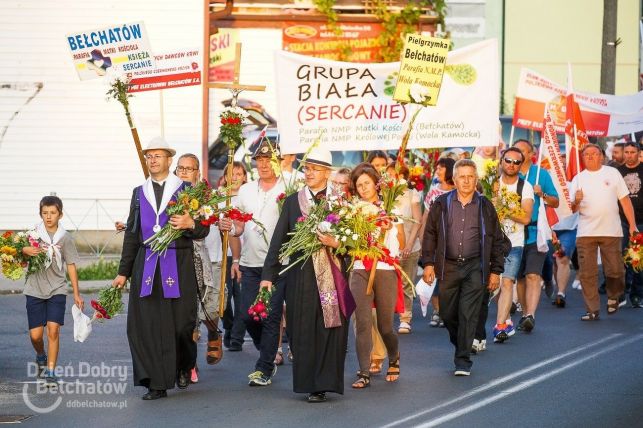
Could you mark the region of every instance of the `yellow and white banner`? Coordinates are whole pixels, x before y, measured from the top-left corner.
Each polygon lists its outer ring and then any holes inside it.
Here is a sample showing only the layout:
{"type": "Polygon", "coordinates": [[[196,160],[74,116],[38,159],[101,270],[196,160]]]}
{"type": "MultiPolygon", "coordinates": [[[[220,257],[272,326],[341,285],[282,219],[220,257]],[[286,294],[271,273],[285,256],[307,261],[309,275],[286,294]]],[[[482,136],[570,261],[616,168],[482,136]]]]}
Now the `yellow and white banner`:
{"type": "Polygon", "coordinates": [[[279,51],[275,55],[278,118],[281,148],[284,153],[303,153],[321,134],[322,142],[330,151],[357,150],[395,149],[399,147],[408,122],[416,108],[423,108],[417,118],[408,144],[409,148],[492,146],[498,144],[499,76],[497,39],[489,39],[448,53],[438,104],[434,107],[421,107],[417,105],[399,103],[393,99],[400,63],[367,64],[339,62],[279,51]]]}

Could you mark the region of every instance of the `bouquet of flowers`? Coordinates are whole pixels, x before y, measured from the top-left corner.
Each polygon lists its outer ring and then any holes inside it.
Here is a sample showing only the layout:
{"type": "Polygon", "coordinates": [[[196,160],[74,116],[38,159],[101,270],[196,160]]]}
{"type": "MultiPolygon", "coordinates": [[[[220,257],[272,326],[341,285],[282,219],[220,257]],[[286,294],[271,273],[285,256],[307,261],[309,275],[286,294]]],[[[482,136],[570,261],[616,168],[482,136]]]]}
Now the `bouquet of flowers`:
{"type": "Polygon", "coordinates": [[[557,237],[555,233],[552,233],[552,243],[554,251],[553,253],[553,257],[558,257],[556,258],[565,257],[566,255],[565,251],[560,241],[557,237]]]}
{"type": "Polygon", "coordinates": [[[640,232],[630,236],[629,241],[628,247],[625,249],[623,258],[625,263],[626,264],[632,267],[635,272],[639,272],[643,269],[643,265],[642,261],[643,257],[643,232],[640,232]]]}
{"type": "Polygon", "coordinates": [[[317,231],[331,235],[341,244],[334,252],[340,255],[347,255],[354,259],[368,256],[375,257],[381,254],[381,250],[374,243],[379,232],[376,222],[377,218],[382,215],[382,211],[371,203],[356,200],[350,201],[339,195],[331,194],[327,199],[312,206],[307,216],[300,217],[295,227],[295,231],[290,233],[291,237],[290,241],[284,244],[280,251],[280,258],[283,259],[298,255],[297,259],[293,261],[279,273],[283,273],[301,261],[305,261],[323,247],[317,236],[317,231]]]}
{"type": "Polygon", "coordinates": [[[403,179],[396,179],[385,172],[383,172],[378,183],[380,194],[382,198],[382,208],[386,213],[387,215],[391,215],[394,207],[398,198],[404,194],[408,187],[407,181],[403,179]]]}
{"type": "Polygon", "coordinates": [[[108,286],[99,291],[98,300],[91,300],[91,306],[95,311],[91,321],[92,322],[97,320],[101,322],[105,319],[110,319],[122,311],[124,307],[122,300],[122,289],[108,286]]]}
{"type": "Polygon", "coordinates": [[[483,191],[483,195],[489,199],[489,200],[493,200],[496,192],[497,185],[499,180],[498,167],[498,160],[490,159],[484,160],[484,177],[480,179],[480,183],[483,191]]]}
{"type": "Polygon", "coordinates": [[[420,165],[416,165],[408,169],[409,170],[408,187],[416,190],[421,193],[425,188],[425,184],[424,167],[420,165]]]}
{"type": "Polygon", "coordinates": [[[220,115],[221,122],[220,129],[220,134],[224,143],[230,148],[235,148],[244,143],[244,139],[242,133],[244,124],[248,123],[247,118],[249,114],[246,110],[236,106],[234,107],[228,107],[224,109],[220,115]]]}
{"type": "Polygon", "coordinates": [[[35,229],[16,233],[12,231],[8,231],[0,236],[0,258],[2,262],[2,272],[5,277],[12,280],[19,280],[25,274],[27,279],[31,275],[44,269],[51,262],[47,252],[42,252],[32,257],[25,256],[21,250],[26,247],[44,248],[45,245],[41,240],[37,231],[35,229]]]}
{"type": "MultiPolygon", "coordinates": [[[[207,181],[203,180],[192,187],[187,187],[178,194],[176,201],[172,200],[169,202],[165,212],[168,216],[177,215],[182,215],[187,212],[195,221],[199,221],[203,226],[208,226],[217,222],[222,214],[230,216],[234,216],[234,219],[245,222],[252,219],[252,214],[246,214],[235,208],[231,207],[220,206],[226,199],[226,189],[212,189],[207,181]]],[[[173,229],[169,223],[168,223],[152,236],[143,243],[149,244],[152,251],[159,253],[165,253],[172,242],[183,235],[184,230],[178,229],[173,229]]]]}
{"type": "Polygon", "coordinates": [[[256,322],[266,319],[270,311],[270,300],[272,295],[272,291],[268,291],[266,288],[261,288],[252,306],[248,309],[248,313],[252,318],[256,322]]]}
{"type": "Polygon", "coordinates": [[[522,207],[520,197],[516,192],[509,191],[506,186],[501,186],[500,190],[494,204],[498,215],[498,218],[506,234],[509,234],[515,232],[516,228],[515,222],[511,221],[510,216],[523,216],[525,213],[522,207]]]}

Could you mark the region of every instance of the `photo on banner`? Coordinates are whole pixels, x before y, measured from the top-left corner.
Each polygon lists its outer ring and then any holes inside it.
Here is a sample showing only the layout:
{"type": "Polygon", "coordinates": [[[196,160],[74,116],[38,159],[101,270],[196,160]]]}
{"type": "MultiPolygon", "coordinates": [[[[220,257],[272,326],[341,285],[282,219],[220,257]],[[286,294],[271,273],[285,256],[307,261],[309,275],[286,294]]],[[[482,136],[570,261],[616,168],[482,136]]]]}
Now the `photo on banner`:
{"type": "Polygon", "coordinates": [[[116,75],[155,68],[155,62],[145,27],[143,22],[135,22],[119,26],[115,26],[73,33],[66,35],[67,44],[70,50],[76,70],[81,80],[100,78],[109,73],[116,75]]]}

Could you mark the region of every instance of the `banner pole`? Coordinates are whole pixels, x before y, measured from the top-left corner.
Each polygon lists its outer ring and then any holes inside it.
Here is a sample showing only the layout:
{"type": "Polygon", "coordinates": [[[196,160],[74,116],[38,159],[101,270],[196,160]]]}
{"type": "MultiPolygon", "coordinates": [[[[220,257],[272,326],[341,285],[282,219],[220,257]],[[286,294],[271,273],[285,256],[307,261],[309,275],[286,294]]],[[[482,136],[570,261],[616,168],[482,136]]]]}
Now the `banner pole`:
{"type": "Polygon", "coordinates": [[[514,136],[515,127],[512,122],[509,140],[508,145],[509,147],[513,146],[514,136]]]}
{"type": "Polygon", "coordinates": [[[160,134],[162,138],[165,138],[165,134],[164,115],[164,103],[163,90],[159,90],[160,113],[160,134]]]}

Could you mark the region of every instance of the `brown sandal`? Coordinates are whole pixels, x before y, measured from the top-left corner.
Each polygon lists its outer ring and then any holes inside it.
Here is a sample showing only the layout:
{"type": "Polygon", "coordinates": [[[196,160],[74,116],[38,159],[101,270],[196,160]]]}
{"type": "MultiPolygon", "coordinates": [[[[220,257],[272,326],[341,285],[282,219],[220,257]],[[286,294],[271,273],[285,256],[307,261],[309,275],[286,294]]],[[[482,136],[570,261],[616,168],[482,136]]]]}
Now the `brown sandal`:
{"type": "Polygon", "coordinates": [[[207,364],[211,365],[215,365],[221,361],[223,356],[222,339],[222,335],[220,334],[217,340],[207,342],[207,347],[206,360],[207,364]]]}
{"type": "Polygon", "coordinates": [[[400,375],[399,354],[398,355],[395,361],[390,361],[389,359],[389,367],[387,371],[385,380],[388,382],[394,382],[398,381],[400,375]]]}
{"type": "Polygon", "coordinates": [[[599,320],[599,314],[598,312],[592,313],[594,312],[588,312],[582,316],[580,317],[581,321],[595,321],[599,320]]]}
{"type": "Polygon", "coordinates": [[[383,362],[385,362],[381,359],[372,359],[370,364],[369,373],[372,375],[376,374],[380,374],[382,371],[383,362]]]}
{"type": "Polygon", "coordinates": [[[619,303],[620,303],[618,299],[608,299],[607,302],[607,315],[611,315],[617,312],[619,308],[619,303]]]}
{"type": "Polygon", "coordinates": [[[358,371],[357,374],[357,379],[351,386],[355,389],[363,389],[369,386],[370,386],[370,376],[367,372],[358,371]]]}

